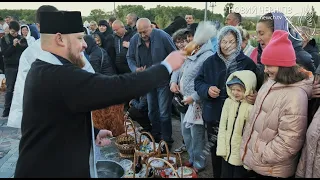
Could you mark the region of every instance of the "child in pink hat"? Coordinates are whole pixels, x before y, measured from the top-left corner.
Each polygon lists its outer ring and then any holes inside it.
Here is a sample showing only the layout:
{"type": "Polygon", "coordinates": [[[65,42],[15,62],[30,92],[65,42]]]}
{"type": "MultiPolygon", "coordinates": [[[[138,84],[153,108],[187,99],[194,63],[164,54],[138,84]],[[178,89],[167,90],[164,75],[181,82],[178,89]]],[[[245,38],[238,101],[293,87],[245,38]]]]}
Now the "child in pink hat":
{"type": "Polygon", "coordinates": [[[275,177],[286,178],[294,176],[299,157],[298,153],[301,149],[305,139],[307,127],[308,101],[311,97],[313,77],[309,77],[309,74],[301,69],[296,63],[296,56],[292,44],[288,38],[288,32],[281,30],[275,30],[267,47],[266,46],[261,56],[261,61],[265,66],[265,72],[268,76],[267,80],[260,89],[249,119],[244,132],[240,150],[241,159],[245,167],[253,172],[254,176],[258,178],[263,177],[275,177]]]}

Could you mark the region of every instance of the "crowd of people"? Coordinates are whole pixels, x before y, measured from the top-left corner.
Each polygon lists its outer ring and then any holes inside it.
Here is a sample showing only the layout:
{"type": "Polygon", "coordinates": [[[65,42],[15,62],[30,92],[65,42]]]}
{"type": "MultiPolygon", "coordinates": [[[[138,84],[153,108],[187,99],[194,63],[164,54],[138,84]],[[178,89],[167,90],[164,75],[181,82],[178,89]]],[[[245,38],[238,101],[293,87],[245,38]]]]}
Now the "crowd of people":
{"type": "MultiPolygon", "coordinates": [[[[170,150],[173,143],[182,143],[174,152],[187,152],[190,158],[182,165],[194,168],[196,172],[200,172],[208,166],[206,157],[203,151],[206,147],[205,135],[209,141],[214,178],[267,177],[287,178],[292,177],[319,178],[320,174],[317,170],[320,166],[317,158],[320,154],[317,148],[319,139],[320,55],[315,39],[309,37],[310,29],[306,27],[298,27],[298,32],[289,27],[284,14],[280,12],[271,12],[262,16],[256,26],[258,47],[253,47],[250,43],[250,34],[241,26],[242,18],[241,14],[232,12],[226,17],[225,26],[221,27],[220,22],[212,21],[212,29],[205,33],[214,35],[208,41],[198,44],[190,55],[186,55],[184,51],[188,44],[194,42],[196,32],[201,28],[199,24],[194,22],[194,15],[176,16],[168,27],[161,29],[147,18],[139,17],[133,12],[126,15],[126,23],[111,16],[108,20],[93,21],[83,25],[80,12],[62,12],[52,6],[43,5],[37,10],[36,23],[30,25],[22,24],[6,16],[5,22],[0,18],[3,30],[1,37],[1,56],[7,85],[3,118],[8,117],[8,126],[21,128],[22,136],[19,148],[19,156],[15,177],[90,177],[92,164],[87,161],[91,158],[90,143],[94,142],[101,146],[109,144],[109,140],[104,138],[113,134],[109,130],[93,128],[89,112],[107,114],[112,106],[123,104],[118,112],[121,116],[125,114],[142,126],[142,131],[150,132],[157,142],[166,141],[170,150]],[[172,115],[175,111],[180,117],[183,142],[174,142],[172,135],[172,115]]],[[[113,114],[101,119],[108,122],[121,121],[113,114]]]]}

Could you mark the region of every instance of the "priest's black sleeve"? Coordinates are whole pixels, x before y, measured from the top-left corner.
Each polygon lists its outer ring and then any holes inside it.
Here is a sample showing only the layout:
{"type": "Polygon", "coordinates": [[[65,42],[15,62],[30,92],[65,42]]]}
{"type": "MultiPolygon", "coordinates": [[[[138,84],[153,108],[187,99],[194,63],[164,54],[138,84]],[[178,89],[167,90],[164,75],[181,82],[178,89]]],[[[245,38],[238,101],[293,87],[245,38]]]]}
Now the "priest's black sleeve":
{"type": "Polygon", "coordinates": [[[107,107],[111,105],[120,104],[140,96],[144,95],[161,84],[169,79],[169,75],[168,71],[164,65],[156,65],[142,72],[137,72],[115,76],[107,76],[99,74],[93,74],[76,67],[72,65],[73,66],[61,66],[55,73],[57,76],[59,90],[63,97],[65,102],[70,109],[72,111],[76,113],[81,112],[86,112],[107,107]]]}

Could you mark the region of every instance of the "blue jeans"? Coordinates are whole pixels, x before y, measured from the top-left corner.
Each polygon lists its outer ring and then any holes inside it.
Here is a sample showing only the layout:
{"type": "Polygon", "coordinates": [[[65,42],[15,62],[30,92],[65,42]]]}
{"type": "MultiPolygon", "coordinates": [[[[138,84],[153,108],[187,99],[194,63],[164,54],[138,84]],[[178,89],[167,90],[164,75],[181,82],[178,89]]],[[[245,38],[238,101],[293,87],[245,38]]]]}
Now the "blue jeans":
{"type": "Polygon", "coordinates": [[[185,114],[182,114],[181,112],[181,129],[183,137],[189,156],[189,161],[190,163],[194,163],[196,161],[202,161],[201,163],[202,167],[197,167],[195,168],[200,169],[205,168],[205,158],[204,160],[199,156],[203,156],[204,155],[202,151],[203,151],[205,144],[205,126],[196,124],[189,128],[187,128],[185,127],[185,123],[183,123],[183,121],[185,114]]]}
{"type": "Polygon", "coordinates": [[[165,86],[154,89],[147,94],[148,110],[148,115],[152,125],[152,134],[156,139],[159,138],[163,139],[165,141],[169,144],[173,143],[172,134],[171,110],[172,100],[172,94],[168,85],[166,86],[165,86]]]}

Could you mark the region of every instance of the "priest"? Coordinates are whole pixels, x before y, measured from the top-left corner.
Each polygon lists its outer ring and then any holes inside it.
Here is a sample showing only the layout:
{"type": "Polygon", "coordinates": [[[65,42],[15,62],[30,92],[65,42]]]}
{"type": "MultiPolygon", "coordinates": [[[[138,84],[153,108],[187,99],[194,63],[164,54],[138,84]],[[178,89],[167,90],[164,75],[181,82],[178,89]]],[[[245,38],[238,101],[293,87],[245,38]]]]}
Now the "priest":
{"type": "MultiPolygon", "coordinates": [[[[43,50],[36,61],[32,64],[26,78],[23,102],[23,114],[21,127],[22,137],[19,146],[19,156],[14,177],[79,177],[86,178],[90,177],[89,157],[93,141],[98,132],[93,133],[90,111],[121,103],[142,95],[155,88],[168,79],[172,71],[179,69],[186,58],[182,52],[176,51],[168,55],[164,61],[142,72],[138,72],[116,76],[107,76],[88,72],[82,69],[84,63],[81,52],[86,48],[84,37],[81,13],[77,11],[59,11],[57,12],[42,12],[40,21],[41,25],[41,46],[43,50]]],[[[109,131],[98,136],[96,143],[106,143],[101,138],[111,134],[109,131]]]]}

